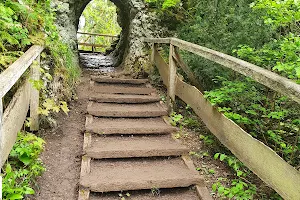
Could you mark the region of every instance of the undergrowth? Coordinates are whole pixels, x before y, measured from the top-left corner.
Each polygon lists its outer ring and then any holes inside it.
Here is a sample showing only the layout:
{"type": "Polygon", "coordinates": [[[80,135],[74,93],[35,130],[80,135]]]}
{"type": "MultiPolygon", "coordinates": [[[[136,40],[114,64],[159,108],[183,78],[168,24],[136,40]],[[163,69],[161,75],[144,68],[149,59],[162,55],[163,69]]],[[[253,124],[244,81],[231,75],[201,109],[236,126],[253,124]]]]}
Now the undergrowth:
{"type": "Polygon", "coordinates": [[[50,56],[48,58],[51,63],[52,73],[53,76],[58,76],[62,77],[60,81],[62,81],[65,91],[72,90],[80,74],[80,69],[74,55],[72,48],[61,40],[56,26],[55,25],[55,10],[52,9],[50,5],[50,0],[35,1],[33,0],[25,0],[19,1],[8,0],[0,2],[0,73],[4,70],[24,53],[31,45],[40,45],[45,46],[45,52],[50,56]]]}
{"type": "Polygon", "coordinates": [[[34,134],[23,131],[18,133],[17,140],[13,147],[12,151],[10,153],[8,160],[4,166],[3,174],[2,193],[3,199],[6,200],[24,199],[26,196],[34,194],[35,192],[34,190],[36,177],[42,174],[45,170],[42,161],[38,158],[44,148],[44,140],[34,135],[34,134]]]}
{"type": "MultiPolygon", "coordinates": [[[[199,139],[203,143],[205,151],[203,152],[190,152],[191,157],[192,156],[204,158],[204,157],[222,162],[226,165],[231,172],[230,176],[226,177],[217,177],[217,181],[212,186],[212,193],[221,199],[237,199],[241,200],[256,199],[281,199],[280,196],[270,189],[263,190],[257,186],[261,186],[261,182],[252,174],[250,170],[219,142],[217,138],[208,131],[205,131],[204,125],[199,120],[197,116],[193,111],[190,106],[181,101],[177,100],[176,103],[177,107],[176,111],[171,114],[169,119],[171,124],[180,128],[180,131],[174,135],[177,140],[188,135],[184,129],[189,129],[196,133],[199,139]],[[256,184],[258,180],[259,185],[256,184]]],[[[207,174],[215,174],[215,169],[209,169],[209,170],[199,167],[195,170],[202,171],[207,171],[207,174]]]]}

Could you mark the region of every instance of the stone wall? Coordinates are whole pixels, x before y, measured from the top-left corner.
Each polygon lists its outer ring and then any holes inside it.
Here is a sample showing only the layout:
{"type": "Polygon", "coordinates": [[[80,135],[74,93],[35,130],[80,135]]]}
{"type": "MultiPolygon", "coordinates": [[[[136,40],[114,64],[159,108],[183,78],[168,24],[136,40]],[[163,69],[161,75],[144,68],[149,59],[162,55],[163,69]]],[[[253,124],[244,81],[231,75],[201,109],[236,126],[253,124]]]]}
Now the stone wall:
{"type": "MultiPolygon", "coordinates": [[[[166,30],[159,26],[159,22],[155,13],[149,12],[143,0],[111,0],[118,8],[118,21],[122,29],[120,40],[115,51],[111,54],[115,59],[115,66],[123,65],[124,69],[137,73],[150,70],[149,58],[148,55],[149,53],[147,45],[141,41],[143,37],[158,37],[166,33],[166,30]]],[[[57,24],[63,40],[69,43],[77,55],[77,41],[76,34],[80,16],[86,6],[91,0],[53,0],[53,6],[57,11],[57,24]]],[[[76,56],[77,60],[78,56],[76,56]]]]}

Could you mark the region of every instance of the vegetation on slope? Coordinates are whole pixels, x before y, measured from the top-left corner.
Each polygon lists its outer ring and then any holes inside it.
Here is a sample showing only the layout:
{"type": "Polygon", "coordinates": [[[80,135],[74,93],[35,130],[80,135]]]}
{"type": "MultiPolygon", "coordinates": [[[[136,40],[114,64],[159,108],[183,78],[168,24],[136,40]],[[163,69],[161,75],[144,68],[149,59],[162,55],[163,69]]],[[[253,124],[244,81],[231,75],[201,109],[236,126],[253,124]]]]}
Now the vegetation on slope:
{"type": "Polygon", "coordinates": [[[19,1],[8,0],[0,2],[0,72],[4,70],[26,51],[30,46],[35,44],[39,45],[43,45],[46,47],[46,51],[51,56],[49,57],[53,62],[52,67],[55,74],[63,74],[65,82],[65,87],[72,88],[76,80],[79,75],[80,71],[74,60],[72,51],[69,46],[61,41],[56,27],[54,23],[55,19],[55,13],[50,6],[50,0],[35,1],[33,0],[25,0],[19,1]]]}
{"type": "MultiPolygon", "coordinates": [[[[174,0],[147,0],[149,6],[155,9],[162,17],[162,23],[166,23],[175,30],[179,38],[238,57],[300,83],[300,1],[288,0],[249,0],[227,1],[185,0],[180,1],[174,0]]],[[[190,53],[182,52],[187,63],[202,84],[205,96],[229,118],[233,120],[254,137],[260,140],[270,147],[298,170],[300,166],[300,106],[286,97],[249,79],[234,72],[190,53]]],[[[224,150],[217,153],[215,158],[227,163],[237,175],[237,179],[233,181],[231,186],[225,186],[220,183],[214,184],[214,189],[221,197],[233,197],[239,199],[250,199],[254,197],[255,192],[250,195],[243,197],[250,188],[248,183],[243,180],[249,175],[241,172],[245,170],[242,163],[237,165],[241,167],[237,170],[229,152],[224,150]],[[236,185],[245,192],[232,194],[232,187],[237,192],[236,185]]],[[[280,198],[268,196],[263,198],[280,198]]]]}

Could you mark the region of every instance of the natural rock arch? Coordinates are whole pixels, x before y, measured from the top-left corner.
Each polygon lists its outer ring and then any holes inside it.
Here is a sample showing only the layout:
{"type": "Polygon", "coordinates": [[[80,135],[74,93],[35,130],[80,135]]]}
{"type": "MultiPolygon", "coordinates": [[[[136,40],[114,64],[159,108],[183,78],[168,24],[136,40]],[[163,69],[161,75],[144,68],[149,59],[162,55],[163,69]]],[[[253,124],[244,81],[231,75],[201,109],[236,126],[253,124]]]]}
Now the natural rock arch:
{"type": "MultiPolygon", "coordinates": [[[[143,37],[159,37],[164,31],[158,24],[158,19],[154,13],[150,12],[146,7],[144,0],[110,0],[118,7],[118,21],[122,29],[120,40],[115,50],[112,54],[116,59],[115,66],[123,64],[125,69],[129,70],[140,71],[147,70],[149,67],[147,52],[144,51],[145,45],[142,40],[143,37]]],[[[79,19],[86,6],[91,0],[58,0],[54,5],[57,11],[57,22],[62,38],[73,47],[74,51],[77,51],[77,35],[76,35],[78,27],[79,19]]]]}

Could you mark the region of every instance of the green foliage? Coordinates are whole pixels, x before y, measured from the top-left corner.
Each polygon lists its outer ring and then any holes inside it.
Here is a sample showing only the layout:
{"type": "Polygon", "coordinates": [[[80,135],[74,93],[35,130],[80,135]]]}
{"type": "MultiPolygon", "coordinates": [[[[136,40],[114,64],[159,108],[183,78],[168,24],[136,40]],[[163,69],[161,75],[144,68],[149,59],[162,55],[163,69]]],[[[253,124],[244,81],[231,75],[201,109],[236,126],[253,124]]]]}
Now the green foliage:
{"type": "Polygon", "coordinates": [[[0,2],[0,72],[4,70],[7,66],[11,64],[27,50],[32,44],[43,45],[46,47],[46,52],[50,54],[53,61],[53,68],[63,77],[65,89],[69,90],[73,87],[80,73],[79,66],[74,63],[73,52],[69,46],[61,41],[59,37],[58,31],[55,25],[55,12],[50,5],[50,0],[35,1],[29,0],[24,0],[21,2],[10,0],[0,2]]]}
{"type": "Polygon", "coordinates": [[[251,184],[247,184],[247,183],[241,180],[232,180],[231,185],[228,187],[224,186],[219,182],[213,184],[212,187],[213,191],[217,192],[218,196],[222,198],[226,197],[231,199],[244,200],[248,200],[253,199],[253,197],[256,193],[256,189],[255,185],[251,184]]]}
{"type": "MultiPolygon", "coordinates": [[[[81,18],[85,19],[85,23],[84,27],[79,30],[84,32],[104,34],[115,35],[119,35],[121,31],[121,28],[118,23],[117,16],[117,8],[112,2],[104,0],[93,0],[88,4],[83,12],[81,18]]],[[[109,47],[113,42],[112,38],[98,36],[94,38],[94,43],[104,45],[109,47]]],[[[92,42],[93,37],[86,35],[80,35],[78,39],[82,42],[87,43],[92,42]]],[[[79,47],[85,50],[90,50],[90,47],[79,47]]],[[[104,52],[108,48],[100,48],[100,51],[104,52]]]]}
{"type": "Polygon", "coordinates": [[[294,80],[298,83],[300,83],[300,37],[291,33],[288,35],[279,39],[274,40],[264,45],[260,48],[256,49],[246,45],[241,45],[237,51],[236,50],[238,56],[252,63],[256,64],[261,67],[265,68],[278,73],[281,75],[294,80]]]}
{"type": "Polygon", "coordinates": [[[17,140],[9,156],[8,163],[5,165],[4,170],[2,188],[3,200],[24,199],[27,195],[35,194],[32,184],[34,183],[35,177],[39,176],[45,169],[42,164],[38,157],[43,150],[45,142],[40,138],[30,133],[23,132],[19,132],[18,135],[17,140]]]}
{"type": "Polygon", "coordinates": [[[266,24],[271,25],[274,29],[278,29],[279,27],[283,28],[281,34],[283,34],[291,32],[299,32],[300,27],[298,22],[300,21],[300,4],[298,0],[277,0],[279,1],[273,0],[257,0],[251,4],[251,7],[255,10],[259,10],[263,12],[264,14],[263,18],[265,23],[266,24]]]}
{"type": "MultiPolygon", "coordinates": [[[[179,38],[219,51],[236,56],[294,81],[300,84],[300,56],[300,2],[293,0],[248,0],[226,1],[187,0],[180,3],[179,7],[168,9],[174,13],[166,11],[163,17],[167,15],[172,17],[180,15],[185,16],[174,25],[179,38]]],[[[300,163],[300,111],[300,106],[287,98],[255,82],[221,66],[191,53],[183,53],[183,57],[188,65],[202,84],[202,89],[206,90],[205,97],[226,116],[234,121],[254,137],[260,140],[273,149],[289,163],[298,168],[300,163]]],[[[215,156],[222,160],[232,167],[238,177],[229,188],[217,183],[214,187],[220,196],[238,199],[252,199],[256,191],[251,183],[241,180],[241,176],[248,173],[236,158],[220,153],[215,156]],[[237,168],[235,163],[239,163],[237,168]]],[[[204,134],[199,137],[204,141],[210,141],[209,137],[204,134]]],[[[276,197],[268,196],[264,199],[279,199],[276,197]]],[[[161,4],[155,7],[161,10],[163,10],[161,4]]]]}
{"type": "Polygon", "coordinates": [[[182,0],[146,0],[146,2],[153,6],[155,6],[157,8],[164,10],[172,8],[174,8],[180,5],[181,1],[182,0]]]}
{"type": "Polygon", "coordinates": [[[170,122],[172,126],[175,126],[180,125],[183,118],[184,117],[180,114],[175,113],[177,112],[173,112],[172,114],[171,112],[170,118],[170,122]]]}
{"type": "Polygon", "coordinates": [[[219,88],[205,93],[205,97],[209,99],[214,105],[218,105],[220,111],[224,113],[229,118],[237,123],[253,136],[259,139],[272,148],[280,155],[289,162],[294,165],[299,165],[299,147],[300,143],[299,132],[300,128],[299,123],[299,106],[290,101],[285,97],[280,96],[276,93],[269,91],[269,95],[267,97],[264,87],[260,86],[250,79],[246,79],[231,81],[219,77],[216,81],[220,81],[222,86],[219,88]]]}
{"type": "Polygon", "coordinates": [[[220,197],[225,197],[237,199],[253,199],[255,194],[257,193],[256,191],[256,187],[254,184],[248,183],[245,182],[246,178],[250,173],[250,171],[245,167],[243,163],[238,160],[235,156],[230,156],[223,153],[217,153],[214,155],[214,159],[218,159],[223,162],[226,162],[229,167],[236,173],[236,179],[231,180],[230,186],[225,186],[219,182],[214,183],[212,186],[213,191],[217,192],[220,197]]]}

